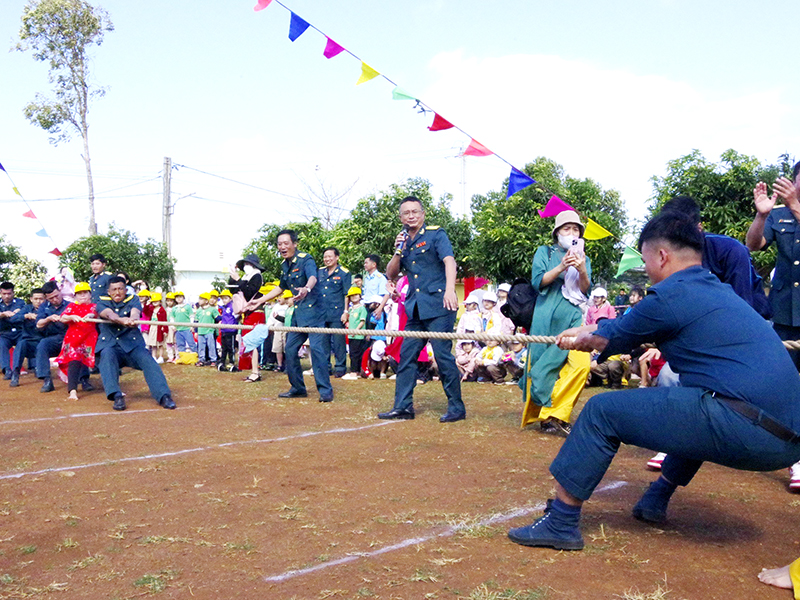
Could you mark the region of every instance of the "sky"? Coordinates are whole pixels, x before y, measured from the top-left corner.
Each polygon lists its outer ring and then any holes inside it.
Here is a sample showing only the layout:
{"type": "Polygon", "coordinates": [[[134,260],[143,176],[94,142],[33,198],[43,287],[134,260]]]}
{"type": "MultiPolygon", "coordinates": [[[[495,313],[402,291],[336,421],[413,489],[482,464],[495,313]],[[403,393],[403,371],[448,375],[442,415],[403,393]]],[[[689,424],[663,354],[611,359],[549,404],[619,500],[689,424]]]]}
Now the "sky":
{"type": "MultiPolygon", "coordinates": [[[[287,7],[463,130],[428,132],[433,116],[416,112],[412,102],[392,100],[392,84],[379,77],[356,87],[361,70],[359,61],[346,53],[324,59],[325,38],[311,28],[293,43],[288,38],[290,12],[276,2],[256,13],[253,0],[106,0],[96,3],[108,11],[115,28],[92,53],[92,84],[107,87],[107,94],[90,107],[90,141],[98,227],[103,234],[110,223],[135,232],[140,239],[161,239],[162,173],[164,157],[172,158],[173,250],[179,269],[224,270],[265,224],[304,220],[309,216],[300,199],[319,180],[335,191],[349,190],[346,207],[352,208],[359,198],[415,176],[431,180],[434,196],[453,194],[452,212],[464,215],[472,195],[500,189],[511,168],[496,156],[459,158],[471,136],[518,168],[542,155],[555,160],[573,177],[594,179],[605,189],[618,189],[632,219],[644,217],[652,190],[651,177],[665,174],[667,162],[697,149],[715,162],[728,147],[772,164],[784,152],[800,156],[800,81],[790,69],[797,45],[790,32],[800,13],[798,2],[774,0],[757,4],[714,0],[518,1],[429,0],[425,2],[282,0],[287,7]]],[[[53,270],[57,261],[48,251],[88,234],[86,183],[80,136],[57,146],[23,117],[23,108],[38,92],[48,94],[47,68],[25,52],[0,52],[0,161],[40,222],[21,217],[28,209],[0,173],[1,234],[53,270]],[[42,226],[53,240],[35,235],[42,226]]],[[[16,42],[25,0],[3,0],[0,43],[10,50],[16,42]]]]}

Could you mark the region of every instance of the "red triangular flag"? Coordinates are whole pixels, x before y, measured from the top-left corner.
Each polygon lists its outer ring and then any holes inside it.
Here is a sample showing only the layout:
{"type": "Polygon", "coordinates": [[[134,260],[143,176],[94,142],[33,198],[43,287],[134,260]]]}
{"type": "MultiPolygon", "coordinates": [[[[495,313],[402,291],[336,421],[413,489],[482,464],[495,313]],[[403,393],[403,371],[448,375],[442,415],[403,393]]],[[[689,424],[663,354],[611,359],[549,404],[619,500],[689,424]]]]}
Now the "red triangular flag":
{"type": "Polygon", "coordinates": [[[31,218],[35,219],[36,218],[32,210],[30,210],[22,214],[23,217],[31,218]]]}
{"type": "Polygon", "coordinates": [[[52,254],[56,256],[62,256],[62,255],[61,251],[57,248],[55,248],[48,253],[52,254]]]}
{"type": "Polygon", "coordinates": [[[478,142],[474,139],[472,139],[468,147],[463,153],[464,156],[470,156],[483,157],[488,156],[494,154],[493,152],[478,142]]]}
{"type": "Polygon", "coordinates": [[[428,129],[431,131],[436,131],[449,129],[455,126],[443,118],[436,112],[432,125],[428,129]]]}

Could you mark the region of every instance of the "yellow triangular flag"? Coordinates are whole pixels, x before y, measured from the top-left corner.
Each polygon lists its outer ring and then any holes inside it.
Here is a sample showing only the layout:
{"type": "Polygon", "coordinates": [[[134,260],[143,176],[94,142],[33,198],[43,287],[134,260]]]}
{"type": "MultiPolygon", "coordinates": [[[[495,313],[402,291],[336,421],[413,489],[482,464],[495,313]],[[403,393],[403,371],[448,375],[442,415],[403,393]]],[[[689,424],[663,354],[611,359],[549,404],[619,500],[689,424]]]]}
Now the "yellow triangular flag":
{"type": "Polygon", "coordinates": [[[598,240],[612,235],[613,234],[591,219],[587,217],[587,224],[584,233],[584,238],[590,240],[598,240]]]}
{"type": "Polygon", "coordinates": [[[13,187],[13,191],[19,196],[21,197],[21,195],[17,188],[15,187],[13,187]]]}
{"type": "Polygon", "coordinates": [[[362,61],[362,70],[361,75],[356,85],[359,85],[372,79],[380,75],[380,73],[375,70],[371,67],[362,61]]]}

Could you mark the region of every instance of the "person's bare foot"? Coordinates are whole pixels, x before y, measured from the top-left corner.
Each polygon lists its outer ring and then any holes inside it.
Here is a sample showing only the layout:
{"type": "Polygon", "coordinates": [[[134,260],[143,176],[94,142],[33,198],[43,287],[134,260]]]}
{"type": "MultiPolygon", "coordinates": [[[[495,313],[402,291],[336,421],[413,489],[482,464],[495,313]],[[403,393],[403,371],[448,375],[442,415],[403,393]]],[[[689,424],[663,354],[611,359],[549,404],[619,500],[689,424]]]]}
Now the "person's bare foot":
{"type": "Polygon", "coordinates": [[[67,400],[72,401],[78,401],[79,399],[76,390],[71,390],[67,399],[67,400]]]}
{"type": "Polygon", "coordinates": [[[784,566],[784,567],[772,569],[762,569],[758,576],[759,580],[763,583],[785,589],[793,589],[793,585],[790,576],[789,565],[784,566]]]}

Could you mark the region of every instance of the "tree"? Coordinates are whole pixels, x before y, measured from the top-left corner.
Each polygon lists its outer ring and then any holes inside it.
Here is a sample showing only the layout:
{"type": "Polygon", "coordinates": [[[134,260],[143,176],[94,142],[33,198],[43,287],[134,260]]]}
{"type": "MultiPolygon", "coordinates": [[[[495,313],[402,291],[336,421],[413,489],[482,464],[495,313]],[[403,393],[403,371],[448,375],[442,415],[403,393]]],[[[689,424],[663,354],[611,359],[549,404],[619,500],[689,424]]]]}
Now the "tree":
{"type": "Polygon", "coordinates": [[[29,258],[25,256],[21,256],[11,267],[9,273],[9,280],[15,285],[15,295],[25,300],[29,297],[31,290],[40,287],[47,281],[47,268],[37,260],[29,258]]]}
{"type": "Polygon", "coordinates": [[[353,272],[360,272],[363,268],[363,260],[367,254],[377,254],[382,257],[381,270],[385,267],[394,250],[394,241],[401,227],[399,220],[399,202],[407,196],[415,196],[421,200],[426,212],[426,224],[441,226],[447,233],[453,246],[459,277],[469,272],[468,252],[472,237],[472,228],[469,219],[454,218],[450,210],[452,195],[445,195],[435,202],[430,191],[430,182],[420,178],[412,178],[401,184],[392,184],[389,190],[370,195],[360,199],[348,218],[340,221],[331,233],[330,243],[341,251],[341,263],[353,272]]]}
{"type": "Polygon", "coordinates": [[[300,195],[308,211],[307,216],[312,219],[319,219],[326,230],[332,229],[342,218],[347,212],[345,208],[350,192],[356,184],[358,180],[350,184],[342,191],[336,190],[317,173],[316,178],[316,186],[309,184],[306,180],[301,178],[305,191],[300,195]]]}
{"type": "Polygon", "coordinates": [[[88,111],[91,100],[104,96],[105,89],[90,85],[88,49],[93,45],[101,45],[105,32],[113,31],[113,26],[106,12],[100,8],[94,8],[84,0],[29,0],[22,14],[22,24],[16,49],[21,51],[32,50],[35,61],[49,62],[49,81],[53,86],[54,100],[37,93],[34,101],[25,106],[24,114],[31,123],[40,127],[52,135],[50,141],[55,145],[70,138],[70,133],[74,130],[81,135],[83,142],[83,158],[87,174],[89,209],[89,235],[97,235],[97,228],[95,218],[93,182],[88,140],[88,111]]]}
{"type": "Polygon", "coordinates": [[[279,232],[284,229],[294,229],[298,235],[298,251],[310,254],[315,260],[318,266],[322,266],[321,260],[324,248],[329,245],[330,232],[325,229],[319,219],[314,218],[310,222],[302,223],[294,222],[281,225],[273,224],[266,224],[259,229],[260,236],[252,240],[244,250],[243,254],[256,253],[265,269],[263,273],[264,281],[276,280],[280,278],[282,259],[278,253],[276,240],[279,232]]]}
{"type": "Polygon", "coordinates": [[[511,281],[518,277],[529,278],[533,256],[539,246],[552,243],[553,219],[541,219],[535,211],[543,208],[554,193],[576,209],[585,218],[591,218],[616,237],[586,241],[586,252],[592,262],[593,280],[606,280],[614,275],[622,248],[620,241],[626,229],[627,217],[618,192],[614,190],[603,190],[599,184],[590,179],[578,179],[567,176],[562,166],[543,156],[524,166],[524,172],[538,182],[507,198],[508,178],[501,190],[474,196],[472,200],[473,225],[475,233],[469,254],[469,260],[476,274],[498,281],[511,281]]]}
{"type": "MultiPolygon", "coordinates": [[[[763,165],[755,157],[741,154],[731,149],[722,153],[719,163],[710,162],[697,150],[667,163],[667,175],[651,177],[654,191],[650,208],[650,215],[656,214],[665,202],[678,195],[688,195],[695,199],[700,207],[705,231],[731,236],[743,242],[747,231],[754,218],[753,189],[760,180],[771,186],[777,177],[784,175],[791,178],[792,162],[788,154],[779,155],[777,165],[763,165]]],[[[773,246],[768,252],[757,252],[752,255],[755,266],[761,275],[766,277],[775,263],[775,250],[773,246]]]]}
{"type": "Polygon", "coordinates": [[[0,281],[6,281],[10,280],[11,267],[19,261],[22,255],[19,248],[7,242],[4,235],[0,235],[0,281]]]}
{"type": "Polygon", "coordinates": [[[134,233],[118,228],[112,223],[107,235],[92,235],[80,238],[68,246],[59,259],[60,266],[68,266],[74,271],[76,281],[87,281],[91,274],[89,257],[95,253],[102,253],[108,261],[107,269],[112,272],[125,271],[133,281],[140,279],[146,281],[151,288],[157,287],[168,288],[174,278],[174,259],[170,258],[165,243],[149,239],[142,244],[134,233]]]}

